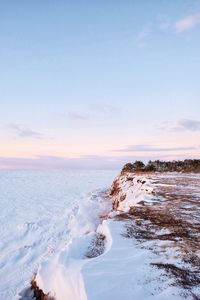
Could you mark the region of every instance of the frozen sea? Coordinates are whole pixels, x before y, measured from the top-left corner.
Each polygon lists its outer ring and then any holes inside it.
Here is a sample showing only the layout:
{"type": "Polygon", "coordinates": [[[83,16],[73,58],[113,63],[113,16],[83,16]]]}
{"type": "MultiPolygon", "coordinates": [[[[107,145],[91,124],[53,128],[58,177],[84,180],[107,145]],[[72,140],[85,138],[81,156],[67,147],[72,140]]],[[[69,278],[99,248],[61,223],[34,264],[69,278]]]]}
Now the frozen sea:
{"type": "Polygon", "coordinates": [[[90,202],[99,197],[100,192],[110,187],[114,178],[117,174],[117,171],[88,171],[78,170],[74,171],[54,170],[47,170],[43,171],[37,170],[0,170],[0,300],[7,300],[19,299],[19,293],[29,285],[31,279],[39,264],[50,256],[55,252],[59,251],[69,240],[75,236],[82,225],[87,226],[87,221],[81,223],[85,217],[94,214],[99,211],[90,211],[91,206],[90,202]],[[86,207],[85,211],[79,208],[84,206],[86,207]]]}

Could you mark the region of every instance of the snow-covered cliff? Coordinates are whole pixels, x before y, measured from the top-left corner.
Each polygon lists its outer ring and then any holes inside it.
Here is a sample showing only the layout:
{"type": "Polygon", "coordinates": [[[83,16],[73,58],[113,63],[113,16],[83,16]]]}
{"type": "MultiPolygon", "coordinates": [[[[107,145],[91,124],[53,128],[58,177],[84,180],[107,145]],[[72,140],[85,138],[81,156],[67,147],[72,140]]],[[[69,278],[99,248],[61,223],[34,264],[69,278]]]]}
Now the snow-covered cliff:
{"type": "Polygon", "coordinates": [[[149,176],[141,175],[129,172],[124,172],[126,173],[121,173],[114,181],[112,185],[110,194],[113,198],[113,209],[116,211],[128,212],[131,207],[137,205],[141,203],[146,202],[152,199],[152,195],[154,194],[154,190],[152,181],[147,177],[149,176]]]}

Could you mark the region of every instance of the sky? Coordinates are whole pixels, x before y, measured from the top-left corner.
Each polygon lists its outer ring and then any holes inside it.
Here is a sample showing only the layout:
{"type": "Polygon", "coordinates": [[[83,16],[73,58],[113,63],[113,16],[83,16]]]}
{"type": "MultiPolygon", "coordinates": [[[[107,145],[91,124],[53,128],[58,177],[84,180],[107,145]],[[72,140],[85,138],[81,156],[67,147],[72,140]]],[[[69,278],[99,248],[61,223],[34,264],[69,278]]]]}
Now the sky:
{"type": "Polygon", "coordinates": [[[166,160],[190,158],[200,158],[200,0],[100,0],[77,0],[73,1],[63,0],[32,0],[0,1],[0,168],[60,168],[117,169],[127,162],[139,159],[146,161],[150,159],[161,159],[166,160]]]}

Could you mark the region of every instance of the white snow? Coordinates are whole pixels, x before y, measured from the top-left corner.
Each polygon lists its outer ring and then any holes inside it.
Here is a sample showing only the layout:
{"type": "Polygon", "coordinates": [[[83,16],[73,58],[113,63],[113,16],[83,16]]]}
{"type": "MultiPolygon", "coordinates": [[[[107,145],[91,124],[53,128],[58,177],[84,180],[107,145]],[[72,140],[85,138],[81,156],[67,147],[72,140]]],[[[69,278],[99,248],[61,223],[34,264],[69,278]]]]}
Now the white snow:
{"type": "MultiPolygon", "coordinates": [[[[39,286],[45,294],[49,294],[57,299],[68,300],[84,300],[88,299],[83,278],[81,272],[85,265],[91,262],[91,259],[86,258],[85,254],[94,236],[94,231],[74,239],[68,246],[58,253],[49,261],[44,262],[39,269],[36,277],[36,281],[39,286]]],[[[97,227],[97,232],[106,235],[106,250],[104,254],[111,248],[112,242],[112,237],[108,227],[105,220],[97,227]]]]}
{"type": "Polygon", "coordinates": [[[176,299],[183,299],[179,296],[177,288],[173,287],[166,289],[166,284],[160,280],[161,271],[150,268],[150,262],[154,261],[156,255],[150,254],[148,250],[139,248],[136,242],[130,239],[125,239],[122,235],[124,228],[123,223],[110,220],[104,220],[102,224],[96,229],[106,236],[107,242],[106,252],[96,258],[88,259],[84,257],[84,250],[86,251],[90,240],[90,236],[86,235],[73,241],[73,245],[59,253],[52,259],[41,266],[37,275],[36,280],[45,293],[49,293],[58,300],[84,300],[88,299],[95,300],[119,300],[124,299],[128,300],[137,299],[152,299],[161,300],[176,299]]]}
{"type": "Polygon", "coordinates": [[[87,299],[96,300],[104,299],[105,300],[119,300],[124,299],[128,300],[137,299],[160,299],[164,300],[175,299],[182,299],[178,294],[177,288],[171,288],[166,291],[166,287],[165,283],[160,281],[161,271],[150,268],[150,263],[157,257],[152,254],[150,254],[148,250],[139,248],[137,242],[130,239],[125,239],[122,234],[124,231],[123,223],[110,220],[106,220],[104,225],[112,240],[109,250],[102,255],[89,261],[85,264],[83,266],[82,272],[85,284],[85,289],[87,293],[87,299]]]}
{"type": "Polygon", "coordinates": [[[103,213],[108,210],[108,206],[101,194],[102,189],[109,188],[117,171],[61,171],[50,170],[46,171],[1,170],[0,173],[0,240],[0,300],[10,300],[19,299],[19,293],[29,286],[31,280],[39,265],[49,257],[53,257],[54,253],[58,252],[76,236],[92,230],[97,227],[100,221],[97,217],[98,213],[103,213]]]}
{"type": "MultiPolygon", "coordinates": [[[[152,266],[151,263],[158,262],[159,255],[161,255],[159,261],[172,263],[177,260],[176,247],[170,246],[171,241],[146,241],[141,245],[135,238],[125,238],[127,222],[113,219],[122,212],[128,212],[131,207],[140,205],[140,201],[146,201],[149,206],[154,199],[154,193],[156,186],[167,187],[168,183],[155,182],[156,176],[149,176],[129,174],[117,177],[115,181],[118,187],[118,192],[111,198],[105,197],[105,193],[99,192],[87,193],[95,188],[103,188],[112,181],[113,172],[91,173],[85,172],[71,173],[65,172],[60,175],[60,171],[54,175],[40,174],[41,178],[38,179],[38,174],[16,173],[0,174],[1,202],[3,220],[1,222],[5,229],[0,231],[5,237],[5,243],[0,243],[0,250],[3,255],[0,259],[0,274],[1,278],[0,285],[0,300],[17,299],[18,292],[29,284],[33,271],[37,271],[36,278],[37,285],[47,294],[53,296],[57,300],[130,300],[137,299],[144,300],[182,300],[179,288],[174,286],[170,278],[166,278],[164,271],[152,266]],[[86,254],[93,244],[94,239],[98,234],[104,237],[104,251],[95,257],[89,258],[86,254]],[[112,211],[112,201],[118,201],[117,211],[112,211]],[[163,249],[164,254],[155,253],[159,247],[163,249]],[[98,218],[98,215],[106,215],[107,219],[98,218]],[[6,226],[6,216],[8,216],[8,230],[6,226]],[[14,215],[17,219],[9,219],[14,215]]],[[[164,228],[157,231],[157,234],[166,234],[170,232],[164,228]]],[[[175,182],[176,175],[172,173],[172,178],[175,182]]],[[[166,175],[159,175],[161,179],[166,175]]],[[[187,299],[191,299],[189,295],[187,299]]]]}

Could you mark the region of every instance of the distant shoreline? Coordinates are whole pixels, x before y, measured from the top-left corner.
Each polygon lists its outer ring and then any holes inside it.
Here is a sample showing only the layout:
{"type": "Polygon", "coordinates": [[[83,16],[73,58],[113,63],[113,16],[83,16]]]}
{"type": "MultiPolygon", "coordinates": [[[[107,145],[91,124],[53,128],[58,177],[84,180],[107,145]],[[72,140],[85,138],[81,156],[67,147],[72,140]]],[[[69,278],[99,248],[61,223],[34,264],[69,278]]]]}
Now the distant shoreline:
{"type": "Polygon", "coordinates": [[[146,164],[145,164],[141,161],[137,160],[133,163],[126,163],[122,169],[122,173],[127,171],[130,172],[140,172],[144,173],[159,172],[170,172],[195,173],[200,173],[200,159],[184,159],[186,160],[162,161],[158,160],[152,161],[151,160],[146,164]]]}

